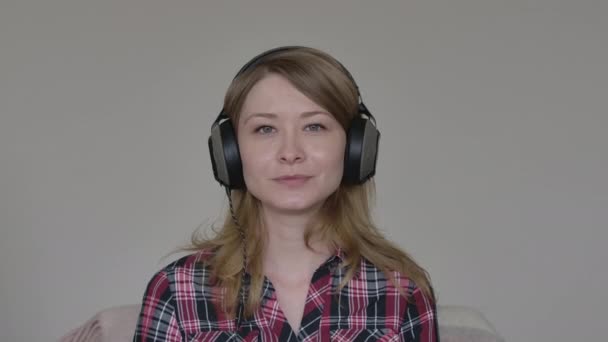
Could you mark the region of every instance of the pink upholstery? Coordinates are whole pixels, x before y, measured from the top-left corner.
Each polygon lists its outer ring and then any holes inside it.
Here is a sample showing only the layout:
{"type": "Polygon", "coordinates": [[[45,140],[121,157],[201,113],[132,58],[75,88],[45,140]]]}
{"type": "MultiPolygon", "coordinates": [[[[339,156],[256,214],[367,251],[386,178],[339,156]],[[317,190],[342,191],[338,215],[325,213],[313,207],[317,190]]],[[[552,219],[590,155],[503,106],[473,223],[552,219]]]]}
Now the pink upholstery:
{"type": "Polygon", "coordinates": [[[60,339],[61,342],[115,342],[132,341],[140,309],[140,305],[128,305],[124,306],[110,308],[99,312],[88,321],[77,328],[76,328],[60,339]]]}

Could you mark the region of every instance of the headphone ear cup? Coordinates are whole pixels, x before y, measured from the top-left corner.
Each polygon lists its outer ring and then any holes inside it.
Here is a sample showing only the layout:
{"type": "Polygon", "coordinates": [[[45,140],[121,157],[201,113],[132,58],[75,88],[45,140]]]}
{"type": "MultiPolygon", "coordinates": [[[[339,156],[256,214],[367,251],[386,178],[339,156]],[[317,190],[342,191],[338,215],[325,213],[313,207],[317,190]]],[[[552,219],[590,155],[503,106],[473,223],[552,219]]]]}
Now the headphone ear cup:
{"type": "Polygon", "coordinates": [[[378,146],[380,133],[373,123],[360,115],[353,119],[347,133],[345,156],[343,181],[348,184],[362,184],[370,178],[375,175],[378,152],[378,146]]]}
{"type": "Polygon", "coordinates": [[[229,119],[213,126],[211,130],[211,134],[208,140],[209,149],[211,158],[214,176],[217,181],[224,186],[231,189],[245,189],[245,184],[242,169],[242,163],[238,143],[232,123],[229,119]]]}

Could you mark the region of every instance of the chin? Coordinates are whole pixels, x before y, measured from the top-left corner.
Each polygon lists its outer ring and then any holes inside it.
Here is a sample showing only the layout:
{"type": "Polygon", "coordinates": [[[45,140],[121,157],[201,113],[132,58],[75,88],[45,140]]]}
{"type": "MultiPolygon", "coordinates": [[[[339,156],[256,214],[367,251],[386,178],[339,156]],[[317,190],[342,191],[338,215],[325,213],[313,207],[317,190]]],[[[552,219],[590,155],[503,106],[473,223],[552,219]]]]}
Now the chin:
{"type": "Polygon", "coordinates": [[[310,211],[316,210],[324,203],[326,199],[331,193],[326,193],[316,186],[311,186],[306,188],[287,190],[281,187],[269,187],[261,189],[250,188],[251,193],[260,201],[262,205],[276,211],[287,213],[300,214],[304,214],[310,211]]]}
{"type": "MultiPolygon", "coordinates": [[[[318,207],[319,203],[315,201],[303,201],[300,199],[293,201],[286,200],[280,201],[272,201],[266,205],[273,208],[278,211],[286,213],[305,213],[309,211],[314,210],[318,207]]],[[[264,203],[264,201],[261,202],[264,203]]]]}

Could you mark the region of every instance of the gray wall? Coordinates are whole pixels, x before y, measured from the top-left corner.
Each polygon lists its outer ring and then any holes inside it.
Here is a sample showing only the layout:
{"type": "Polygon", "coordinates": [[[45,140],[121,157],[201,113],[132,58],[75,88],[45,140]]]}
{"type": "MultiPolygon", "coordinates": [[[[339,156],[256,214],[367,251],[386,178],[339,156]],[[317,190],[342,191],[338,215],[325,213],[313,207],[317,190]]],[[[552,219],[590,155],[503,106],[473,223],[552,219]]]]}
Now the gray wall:
{"type": "Polygon", "coordinates": [[[507,0],[254,2],[156,1],[64,1],[2,0],[0,10],[0,341],[49,341],[86,320],[98,310],[115,305],[139,302],[151,274],[179,255],[164,256],[186,241],[197,225],[214,221],[225,206],[224,194],[212,178],[206,140],[211,121],[221,107],[223,94],[235,71],[255,53],[281,44],[304,44],[327,50],[348,66],[360,84],[366,102],[377,117],[382,136],[378,175],[377,219],[388,235],[409,251],[431,272],[441,304],[463,304],[482,310],[509,341],[577,341],[602,339],[608,310],[606,259],[608,188],[606,177],[608,137],[608,1],[507,0]]]}

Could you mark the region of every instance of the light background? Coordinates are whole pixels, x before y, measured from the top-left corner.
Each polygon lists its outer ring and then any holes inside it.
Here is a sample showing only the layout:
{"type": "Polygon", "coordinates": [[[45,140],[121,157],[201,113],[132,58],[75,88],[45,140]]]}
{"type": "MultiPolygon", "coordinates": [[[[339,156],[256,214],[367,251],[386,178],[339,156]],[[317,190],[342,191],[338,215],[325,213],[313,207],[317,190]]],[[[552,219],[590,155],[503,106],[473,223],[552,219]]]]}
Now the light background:
{"type": "Polygon", "coordinates": [[[236,70],[255,54],[278,45],[303,44],[326,50],[346,65],[360,85],[365,101],[377,118],[382,135],[377,179],[378,193],[376,216],[382,229],[430,270],[441,304],[461,304],[480,309],[508,341],[603,341],[608,308],[607,238],[608,216],[608,1],[503,0],[333,1],[65,1],[1,0],[0,9],[0,341],[52,341],[106,307],[139,302],[150,275],[178,256],[162,257],[184,243],[199,224],[214,221],[225,207],[224,192],[213,180],[206,142],[210,125],[221,106],[224,92],[236,70]]]}

